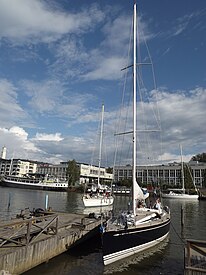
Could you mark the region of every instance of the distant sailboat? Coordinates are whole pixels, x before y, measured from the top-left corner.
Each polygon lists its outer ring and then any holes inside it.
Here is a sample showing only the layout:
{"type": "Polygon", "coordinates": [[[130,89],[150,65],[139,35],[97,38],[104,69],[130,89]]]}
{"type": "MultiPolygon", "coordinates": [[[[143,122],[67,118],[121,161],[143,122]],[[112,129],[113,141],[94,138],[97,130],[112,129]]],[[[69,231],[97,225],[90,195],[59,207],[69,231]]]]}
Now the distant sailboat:
{"type": "Polygon", "coordinates": [[[112,189],[106,185],[101,184],[100,181],[101,158],[102,150],[103,127],[104,121],[104,105],[102,105],[101,127],[100,136],[99,152],[98,171],[98,178],[97,185],[95,185],[93,184],[91,188],[90,193],[86,192],[83,196],[83,203],[85,207],[96,207],[109,206],[113,204],[114,200],[114,198],[112,194],[112,189]]]}
{"type": "Polygon", "coordinates": [[[157,245],[168,236],[170,227],[170,214],[168,208],[151,209],[146,207],[137,208],[140,206],[140,202],[144,203],[149,193],[145,194],[140,186],[138,185],[136,177],[136,133],[137,135],[136,126],[136,87],[137,67],[141,64],[136,63],[136,2],[134,5],[134,42],[133,79],[133,133],[133,165],[132,163],[133,171],[133,192],[132,196],[133,202],[133,207],[132,211],[125,210],[117,217],[112,217],[108,220],[106,225],[103,229],[102,238],[103,260],[105,265],[109,264],[157,245]]]}
{"type": "MultiPolygon", "coordinates": [[[[181,158],[181,165],[182,183],[182,189],[169,189],[169,193],[166,193],[162,192],[161,196],[163,197],[161,198],[176,199],[186,199],[191,200],[196,199],[194,200],[198,199],[199,195],[197,194],[187,194],[185,188],[185,182],[184,169],[184,165],[182,153],[182,147],[180,144],[181,158]]],[[[198,193],[195,185],[193,180],[193,182],[194,186],[197,193],[198,193]]]]}

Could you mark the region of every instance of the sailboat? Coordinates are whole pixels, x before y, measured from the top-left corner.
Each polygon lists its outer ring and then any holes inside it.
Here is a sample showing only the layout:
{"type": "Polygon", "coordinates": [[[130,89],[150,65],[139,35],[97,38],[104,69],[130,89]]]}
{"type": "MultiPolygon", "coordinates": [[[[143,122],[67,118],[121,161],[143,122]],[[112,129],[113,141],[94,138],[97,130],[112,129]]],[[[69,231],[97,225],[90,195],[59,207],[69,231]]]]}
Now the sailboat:
{"type": "Polygon", "coordinates": [[[168,207],[154,209],[146,207],[145,201],[148,197],[148,193],[144,193],[142,188],[138,185],[136,177],[136,133],[137,135],[136,126],[136,96],[137,68],[139,64],[136,61],[136,44],[137,20],[136,3],[134,3],[134,16],[133,29],[134,35],[133,44],[133,52],[134,56],[133,65],[133,132],[132,130],[133,138],[133,165],[132,163],[133,171],[133,184],[132,201],[133,199],[132,207],[132,211],[125,210],[117,217],[112,216],[107,222],[108,223],[102,225],[102,245],[103,261],[105,265],[107,265],[137,253],[139,253],[149,248],[157,245],[168,237],[170,226],[170,212],[168,207]],[[144,206],[139,208],[139,202],[145,204],[144,206]]]}
{"type": "MultiPolygon", "coordinates": [[[[197,200],[199,197],[199,195],[198,194],[187,194],[185,188],[184,168],[184,165],[182,153],[182,147],[180,144],[181,158],[181,165],[182,183],[182,189],[168,189],[169,193],[166,193],[162,192],[161,196],[163,197],[161,198],[176,199],[185,199],[189,200],[193,199],[197,200]]],[[[194,187],[196,191],[196,193],[199,193],[198,192],[193,180],[194,187]]]]}
{"type": "Polygon", "coordinates": [[[97,185],[93,184],[89,190],[84,194],[82,199],[85,207],[98,207],[109,206],[113,205],[114,199],[113,195],[112,194],[112,188],[106,185],[101,184],[100,181],[101,164],[102,144],[103,133],[104,115],[104,104],[102,104],[102,111],[101,122],[100,141],[99,151],[98,170],[98,174],[97,185]]]}

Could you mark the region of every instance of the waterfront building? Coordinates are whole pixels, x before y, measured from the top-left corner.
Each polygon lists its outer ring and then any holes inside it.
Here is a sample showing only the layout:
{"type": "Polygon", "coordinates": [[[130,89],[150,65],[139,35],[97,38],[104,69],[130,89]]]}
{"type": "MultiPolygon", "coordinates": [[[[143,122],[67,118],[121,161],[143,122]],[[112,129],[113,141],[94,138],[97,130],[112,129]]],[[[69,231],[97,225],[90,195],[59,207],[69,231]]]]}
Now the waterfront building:
{"type": "MultiPolygon", "coordinates": [[[[68,162],[62,162],[59,164],[51,164],[34,161],[30,160],[14,159],[8,159],[0,158],[0,176],[7,175],[12,174],[10,175],[22,176],[28,174],[34,174],[36,173],[44,175],[51,175],[56,177],[60,179],[67,179],[68,162]]],[[[157,165],[153,165],[137,166],[137,177],[140,182],[146,185],[151,184],[156,184],[169,186],[180,187],[182,179],[181,178],[181,163],[169,163],[171,164],[157,165]]],[[[190,161],[187,165],[191,170],[192,177],[193,177],[196,187],[200,188],[205,187],[206,177],[206,163],[203,163],[194,161],[190,161]]],[[[80,184],[91,183],[97,182],[99,169],[98,166],[90,165],[82,163],[77,163],[80,169],[80,184]]],[[[132,178],[132,168],[129,164],[125,166],[116,166],[114,169],[114,182],[118,182],[123,180],[132,178]]],[[[111,183],[113,180],[113,174],[107,173],[107,169],[101,166],[100,171],[100,181],[106,183],[111,183]]]]}
{"type": "MultiPolygon", "coordinates": [[[[146,185],[155,184],[178,187],[181,188],[182,177],[181,170],[181,163],[175,163],[171,163],[162,165],[153,165],[137,166],[137,179],[142,183],[146,185]]],[[[191,175],[196,186],[196,187],[200,188],[204,187],[204,184],[206,176],[206,163],[194,161],[191,161],[185,164],[191,171],[191,175]]],[[[118,166],[114,168],[114,182],[118,182],[127,179],[132,179],[132,165],[127,165],[125,166],[118,166]]]]}
{"type": "Polygon", "coordinates": [[[60,162],[60,164],[55,164],[45,163],[41,162],[43,163],[39,163],[37,167],[37,173],[45,175],[49,175],[54,176],[59,179],[64,180],[68,179],[67,178],[67,176],[68,162],[60,162]]]}
{"type": "MultiPolygon", "coordinates": [[[[53,176],[61,180],[66,180],[68,177],[68,162],[61,162],[58,164],[52,164],[29,160],[15,159],[7,159],[0,157],[0,176],[9,175],[13,175],[21,177],[29,174],[33,174],[46,175],[53,176]]],[[[98,166],[91,165],[80,163],[76,163],[79,167],[80,171],[80,184],[91,183],[97,182],[99,170],[98,166]]],[[[111,183],[113,179],[113,174],[107,172],[106,168],[102,167],[100,169],[100,182],[111,183]]]]}
{"type": "Polygon", "coordinates": [[[107,183],[111,183],[113,179],[113,175],[112,173],[108,173],[105,167],[101,167],[99,172],[99,167],[97,166],[80,163],[79,162],[80,172],[80,184],[88,183],[92,183],[97,182],[98,177],[98,173],[100,173],[100,183],[102,182],[107,183]]]}
{"type": "MultiPolygon", "coordinates": [[[[37,173],[42,174],[47,174],[55,176],[58,178],[62,179],[66,179],[68,177],[67,172],[68,166],[68,162],[60,162],[60,164],[39,163],[37,169],[37,173]]],[[[83,163],[76,163],[79,167],[80,171],[80,184],[91,183],[96,182],[98,178],[98,175],[99,169],[97,166],[85,164],[83,163]]],[[[113,174],[109,173],[106,172],[106,168],[102,167],[100,169],[100,181],[102,181],[105,183],[111,183],[111,182],[113,178],[113,174]]]]}
{"type": "MultiPolygon", "coordinates": [[[[66,180],[68,176],[68,162],[61,162],[58,164],[52,164],[29,160],[19,159],[6,159],[6,148],[4,145],[1,152],[0,163],[0,176],[7,175],[11,175],[22,176],[28,174],[34,174],[49,175],[54,176],[62,180],[66,180]]],[[[181,167],[181,163],[173,162],[175,163],[168,163],[170,164],[137,166],[137,179],[145,185],[154,184],[177,187],[181,187],[182,178],[181,167]]],[[[195,161],[189,161],[186,165],[191,171],[191,176],[197,188],[206,187],[206,163],[195,161]]],[[[80,171],[80,184],[91,183],[97,182],[99,170],[98,166],[81,163],[76,163],[79,167],[80,171]]],[[[126,165],[124,166],[115,166],[114,171],[114,182],[119,182],[125,179],[132,179],[132,169],[131,165],[126,165]]],[[[100,182],[102,182],[110,184],[113,180],[113,174],[107,172],[107,169],[104,167],[100,167],[100,182]]]]}
{"type": "Polygon", "coordinates": [[[8,159],[0,158],[0,176],[7,175],[13,175],[21,177],[22,176],[28,174],[32,174],[36,173],[37,169],[37,162],[29,160],[13,159],[8,159]]]}
{"type": "Polygon", "coordinates": [[[6,159],[6,156],[7,150],[5,146],[3,146],[2,149],[1,153],[1,157],[2,159],[6,159]]]}

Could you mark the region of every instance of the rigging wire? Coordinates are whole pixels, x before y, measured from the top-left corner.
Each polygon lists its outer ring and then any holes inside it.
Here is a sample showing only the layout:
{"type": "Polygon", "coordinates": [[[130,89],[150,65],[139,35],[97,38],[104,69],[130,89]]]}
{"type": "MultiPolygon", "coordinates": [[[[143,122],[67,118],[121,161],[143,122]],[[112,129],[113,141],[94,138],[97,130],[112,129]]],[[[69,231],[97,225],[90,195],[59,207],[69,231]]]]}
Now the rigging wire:
{"type": "MultiPolygon", "coordinates": [[[[144,43],[146,50],[146,57],[150,62],[142,62],[142,60],[147,60],[142,58],[142,54],[140,48],[140,36],[137,37],[138,56],[137,71],[137,76],[138,80],[137,82],[140,102],[139,105],[142,108],[138,108],[138,112],[141,112],[141,122],[138,126],[138,131],[137,140],[139,159],[143,159],[139,164],[150,165],[159,159],[157,157],[159,153],[162,157],[162,132],[159,109],[157,103],[155,104],[155,98],[157,102],[157,93],[155,74],[154,66],[148,46],[144,35],[142,29],[138,32],[141,36],[141,43],[144,43]],[[150,65],[152,74],[152,82],[150,82],[152,88],[146,88],[143,77],[143,65],[150,65]],[[151,119],[153,119],[154,124],[157,129],[152,131],[151,119]],[[146,115],[148,109],[150,109],[153,115],[153,116],[146,115]],[[154,140],[158,140],[154,148],[154,140]]],[[[130,111],[131,103],[131,93],[126,93],[126,85],[128,85],[126,80],[128,77],[128,69],[134,65],[128,65],[124,68],[126,72],[125,71],[123,86],[121,106],[119,113],[119,119],[116,125],[116,129],[115,133],[119,133],[121,127],[123,128],[122,133],[130,133],[125,130],[127,129],[129,123],[128,119],[132,112],[130,111]],[[129,94],[130,97],[126,104],[124,103],[128,98],[129,94]]],[[[130,163],[132,155],[133,152],[129,153],[131,146],[128,150],[125,158],[127,162],[122,163],[122,156],[125,155],[125,142],[128,135],[123,135],[122,139],[115,137],[115,142],[114,163],[113,168],[117,165],[121,166],[130,163]],[[119,152],[117,156],[117,148],[119,152]]],[[[130,59],[132,36],[132,25],[131,23],[130,40],[127,60],[129,61],[126,63],[129,64],[130,59]]],[[[141,27],[138,19],[137,24],[137,28],[141,27]]]]}
{"type": "Polygon", "coordinates": [[[98,154],[97,150],[98,152],[97,148],[99,148],[99,146],[98,142],[100,138],[101,122],[101,115],[99,112],[98,124],[97,131],[95,136],[96,136],[93,146],[92,154],[91,159],[91,166],[92,166],[96,165],[94,164],[97,160],[98,162],[98,158],[96,154],[98,154]]]}
{"type": "MultiPolygon", "coordinates": [[[[126,86],[128,75],[128,70],[126,70],[126,72],[124,75],[123,87],[122,92],[122,96],[120,109],[119,111],[117,123],[115,127],[115,131],[114,135],[115,139],[114,145],[115,143],[114,161],[113,167],[115,167],[117,165],[117,161],[119,166],[121,161],[121,155],[123,154],[122,150],[121,152],[118,156],[118,161],[117,158],[117,152],[119,148],[125,148],[123,147],[124,141],[124,134],[123,137],[121,144],[119,140],[115,134],[120,132],[120,131],[122,124],[122,113],[124,112],[125,108],[124,104],[125,100],[126,86]]],[[[128,52],[127,53],[127,64],[129,64],[131,50],[132,40],[133,27],[131,23],[131,25],[130,36],[128,52]]],[[[126,118],[124,125],[124,132],[126,128],[126,123],[127,119],[126,118]]],[[[133,23],[133,20],[132,21],[133,23]]]]}
{"type": "MultiPolygon", "coordinates": [[[[150,158],[150,161],[155,159],[154,152],[152,149],[152,141],[155,137],[151,135],[151,136],[147,134],[147,131],[152,128],[151,127],[148,122],[148,118],[145,114],[145,109],[146,107],[151,109],[155,120],[156,121],[157,129],[156,133],[159,132],[160,143],[160,155],[162,155],[162,137],[161,135],[162,133],[160,115],[158,106],[157,93],[157,89],[156,80],[153,61],[151,57],[151,56],[144,33],[142,30],[139,30],[139,34],[137,42],[138,50],[138,57],[139,59],[138,64],[140,64],[140,66],[138,66],[138,84],[139,94],[142,110],[142,115],[145,128],[144,140],[147,145],[147,153],[148,157],[153,152],[153,156],[147,158],[148,161],[150,158]],[[144,83],[143,76],[142,68],[144,64],[146,65],[150,65],[152,73],[152,76],[153,84],[151,89],[147,89],[144,83]],[[146,64],[141,61],[142,59],[140,45],[140,34],[141,36],[143,41],[146,49],[146,58],[150,60],[146,64]],[[147,101],[144,101],[143,98],[146,97],[147,95],[147,101]],[[152,100],[151,99],[155,98],[155,100],[150,101],[152,100]]],[[[139,19],[138,22],[138,28],[140,29],[139,26],[139,19]]],[[[156,139],[158,138],[156,135],[156,139]]]]}

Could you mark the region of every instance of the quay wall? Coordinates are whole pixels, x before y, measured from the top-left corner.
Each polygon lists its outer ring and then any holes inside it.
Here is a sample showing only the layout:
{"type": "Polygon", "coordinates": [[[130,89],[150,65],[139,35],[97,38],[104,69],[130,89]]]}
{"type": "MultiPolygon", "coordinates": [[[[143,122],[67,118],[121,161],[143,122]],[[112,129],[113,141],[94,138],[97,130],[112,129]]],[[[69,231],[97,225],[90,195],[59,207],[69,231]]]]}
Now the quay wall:
{"type": "MultiPolygon", "coordinates": [[[[78,244],[86,239],[91,237],[98,233],[98,227],[100,224],[100,220],[95,220],[91,222],[84,225],[76,226],[68,228],[60,229],[57,234],[58,235],[53,235],[34,242],[26,246],[20,247],[14,247],[10,249],[6,252],[0,254],[0,270],[8,271],[10,274],[15,275],[20,274],[27,271],[32,268],[42,263],[46,262],[50,259],[64,252],[73,246],[78,244]]],[[[5,249],[8,250],[8,248],[5,249]]]]}

